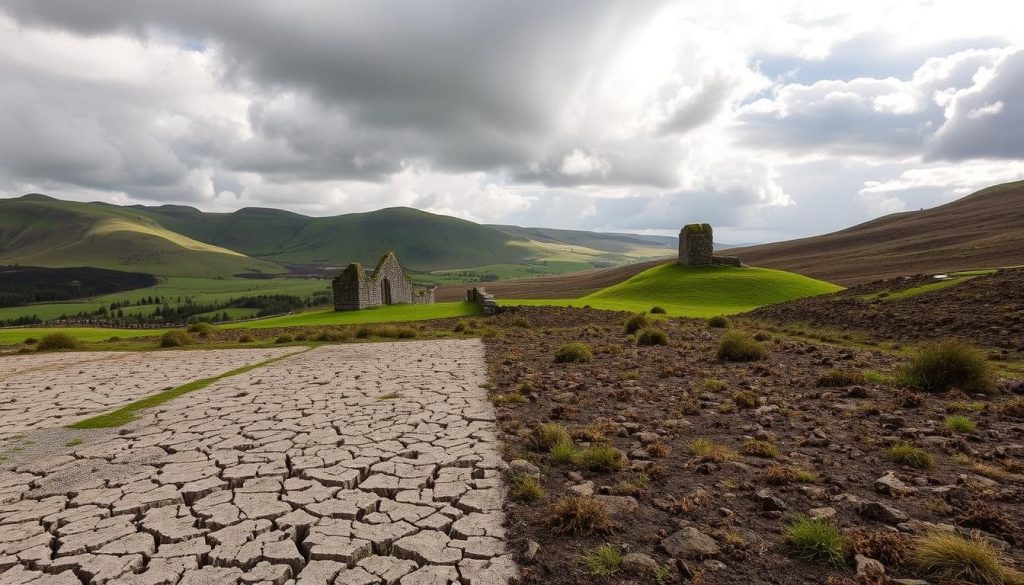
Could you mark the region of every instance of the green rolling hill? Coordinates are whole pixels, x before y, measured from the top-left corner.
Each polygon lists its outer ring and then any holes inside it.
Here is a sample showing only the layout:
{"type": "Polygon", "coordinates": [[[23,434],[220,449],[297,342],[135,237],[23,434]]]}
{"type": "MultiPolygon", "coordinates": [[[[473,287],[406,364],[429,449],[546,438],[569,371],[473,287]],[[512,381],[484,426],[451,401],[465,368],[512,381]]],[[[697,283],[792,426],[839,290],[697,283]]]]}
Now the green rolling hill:
{"type": "Polygon", "coordinates": [[[355,260],[372,266],[384,251],[394,250],[408,269],[419,273],[484,268],[483,272],[495,274],[550,273],[614,265],[675,254],[674,238],[486,225],[408,208],[393,208],[327,217],[310,217],[278,209],[246,208],[230,213],[207,213],[188,206],[129,206],[63,201],[41,195],[30,195],[19,198],[0,200],[0,262],[51,267],[86,266],[145,272],[166,276],[224,276],[255,272],[269,274],[286,272],[287,266],[338,267],[355,260]]]}
{"type": "Polygon", "coordinates": [[[56,267],[84,266],[149,273],[164,276],[189,276],[222,277],[242,273],[281,273],[286,270],[277,263],[248,257],[242,253],[193,239],[165,227],[145,214],[127,208],[104,204],[63,201],[40,195],[34,194],[15,199],[0,200],[0,263],[56,267]]]}

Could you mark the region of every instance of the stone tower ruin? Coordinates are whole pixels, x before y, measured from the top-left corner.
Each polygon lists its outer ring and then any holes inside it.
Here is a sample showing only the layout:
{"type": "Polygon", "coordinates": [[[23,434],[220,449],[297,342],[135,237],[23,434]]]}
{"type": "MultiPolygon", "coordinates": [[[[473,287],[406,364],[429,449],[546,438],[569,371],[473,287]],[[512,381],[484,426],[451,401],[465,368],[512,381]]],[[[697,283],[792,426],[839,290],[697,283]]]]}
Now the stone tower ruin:
{"type": "Polygon", "coordinates": [[[714,265],[727,266],[743,266],[738,257],[729,256],[714,256],[713,233],[711,225],[704,222],[704,224],[689,224],[683,227],[679,236],[678,263],[683,266],[710,266],[714,265]]]}

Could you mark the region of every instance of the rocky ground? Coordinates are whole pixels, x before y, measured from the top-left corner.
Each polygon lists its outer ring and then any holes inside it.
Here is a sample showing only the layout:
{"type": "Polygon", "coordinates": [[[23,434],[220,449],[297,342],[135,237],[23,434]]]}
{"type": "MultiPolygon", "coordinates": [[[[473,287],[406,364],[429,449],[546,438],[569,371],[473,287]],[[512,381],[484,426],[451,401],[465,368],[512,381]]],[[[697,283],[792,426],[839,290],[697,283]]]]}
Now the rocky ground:
{"type": "Polygon", "coordinates": [[[795,323],[847,332],[862,332],[877,341],[915,342],[956,338],[993,350],[994,355],[1009,359],[1024,357],[1024,281],[1024,269],[1008,269],[986,276],[980,276],[950,287],[900,299],[892,298],[887,294],[935,282],[931,275],[877,281],[853,287],[836,294],[803,299],[757,309],[747,314],[752,319],[788,326],[795,323]]]}
{"type": "Polygon", "coordinates": [[[522,310],[500,316],[507,329],[487,342],[487,357],[505,455],[518,475],[538,477],[544,495],[513,489],[508,509],[510,535],[527,583],[798,583],[851,582],[870,557],[882,563],[890,576],[911,579],[919,576],[906,557],[906,546],[931,525],[946,525],[984,536],[1020,564],[1024,559],[1020,521],[1024,496],[1024,423],[1021,411],[996,413],[1008,396],[922,395],[891,388],[886,377],[904,359],[879,351],[860,351],[781,338],[767,339],[768,360],[748,363],[723,363],[715,351],[723,330],[710,329],[701,321],[666,321],[659,324],[669,335],[666,346],[638,347],[623,331],[623,316],[584,310],[522,310]],[[791,559],[783,543],[785,528],[798,514],[831,519],[845,532],[850,551],[844,566],[834,567],[791,559]],[[551,452],[535,447],[532,432],[541,423],[558,423],[570,434],[577,449],[606,445],[621,454],[621,468],[600,470],[580,457],[561,464],[551,452]],[[606,510],[612,526],[587,534],[568,532],[556,504],[580,496],[606,510]],[[619,570],[609,577],[595,577],[583,557],[605,543],[626,557],[619,570]],[[930,468],[907,467],[890,459],[887,448],[903,441],[927,451],[935,462],[930,468]],[[554,363],[555,350],[567,342],[585,342],[593,348],[593,359],[586,363],[554,363]],[[868,375],[868,379],[822,388],[819,378],[834,368],[868,375]],[[956,412],[976,423],[976,430],[957,432],[945,428],[944,418],[956,412]]]}
{"type": "MultiPolygon", "coordinates": [[[[31,457],[13,453],[0,467],[0,583],[65,584],[96,583],[150,584],[283,583],[356,585],[502,584],[516,571],[506,552],[501,471],[505,466],[497,451],[492,408],[485,396],[484,350],[479,339],[421,342],[333,345],[316,348],[219,382],[145,412],[142,419],[115,432],[83,433],[79,440],[31,457]]],[[[193,352],[166,352],[158,355],[190,359],[174,363],[174,369],[199,373],[193,352]]],[[[136,355],[108,354],[111,369],[136,355]]],[[[64,354],[69,359],[85,359],[85,354],[64,354]]],[[[46,430],[25,434],[25,442],[46,430]]],[[[95,362],[80,362],[72,370],[95,362]]]]}

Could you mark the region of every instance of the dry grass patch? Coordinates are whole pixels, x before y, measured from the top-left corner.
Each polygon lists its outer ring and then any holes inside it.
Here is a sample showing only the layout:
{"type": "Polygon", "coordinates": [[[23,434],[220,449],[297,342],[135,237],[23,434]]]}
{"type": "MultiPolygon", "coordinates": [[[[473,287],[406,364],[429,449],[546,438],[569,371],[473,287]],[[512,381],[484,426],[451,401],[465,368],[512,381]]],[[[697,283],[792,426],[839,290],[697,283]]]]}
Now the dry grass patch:
{"type": "Polygon", "coordinates": [[[561,425],[557,423],[540,423],[532,429],[526,438],[526,442],[529,447],[536,451],[547,451],[557,444],[564,442],[571,442],[570,436],[567,430],[561,425]]]}
{"type": "Polygon", "coordinates": [[[530,503],[542,499],[545,493],[538,479],[527,475],[516,475],[511,478],[509,489],[509,495],[513,500],[530,503]]]}
{"type": "Polygon", "coordinates": [[[778,447],[768,441],[752,439],[743,442],[740,450],[743,454],[753,456],[767,458],[777,458],[780,454],[778,447]]]}
{"type": "Polygon", "coordinates": [[[932,455],[924,450],[905,442],[901,442],[891,446],[888,450],[888,455],[891,460],[897,463],[917,468],[930,468],[934,462],[932,455]]]}
{"type": "Polygon", "coordinates": [[[589,344],[578,342],[571,342],[562,346],[556,351],[554,359],[555,363],[585,363],[591,361],[593,353],[589,344]]]}
{"type": "Polygon", "coordinates": [[[960,583],[974,585],[1015,585],[1024,583],[1022,574],[1008,566],[1007,561],[1000,552],[987,542],[979,538],[966,538],[954,532],[935,530],[924,535],[915,540],[911,556],[912,563],[927,577],[943,583],[960,583]]]}
{"type": "Polygon", "coordinates": [[[561,498],[550,505],[545,513],[545,524],[558,534],[588,535],[599,533],[608,533],[615,527],[605,504],[592,497],[582,496],[570,496],[561,498]]]}
{"type": "Polygon", "coordinates": [[[739,458],[737,452],[726,446],[718,444],[704,438],[697,438],[689,446],[690,453],[698,462],[708,462],[732,461],[739,458]]]}
{"type": "Polygon", "coordinates": [[[867,377],[861,372],[852,370],[836,369],[829,369],[817,381],[817,387],[841,387],[862,384],[866,384],[868,381],[867,377]]]}
{"type": "Polygon", "coordinates": [[[788,525],[785,530],[784,544],[787,551],[791,557],[806,561],[826,564],[838,567],[845,565],[845,558],[846,540],[836,525],[829,521],[821,519],[813,519],[801,516],[788,525]]]}

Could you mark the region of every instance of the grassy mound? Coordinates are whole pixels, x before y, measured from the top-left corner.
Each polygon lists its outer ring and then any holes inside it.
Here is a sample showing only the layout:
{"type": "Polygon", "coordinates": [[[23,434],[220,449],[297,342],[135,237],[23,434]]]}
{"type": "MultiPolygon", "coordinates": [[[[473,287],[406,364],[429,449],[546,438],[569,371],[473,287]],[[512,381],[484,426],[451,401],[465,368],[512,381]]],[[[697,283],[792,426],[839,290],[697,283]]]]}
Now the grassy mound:
{"type": "Polygon", "coordinates": [[[758,307],[841,290],[839,286],[793,273],[763,268],[712,267],[684,267],[674,263],[668,263],[642,272],[623,282],[578,299],[504,301],[509,304],[576,306],[589,305],[595,308],[639,312],[647,311],[654,304],[664,308],[669,315],[707,318],[715,316],[741,313],[758,307]]]}

